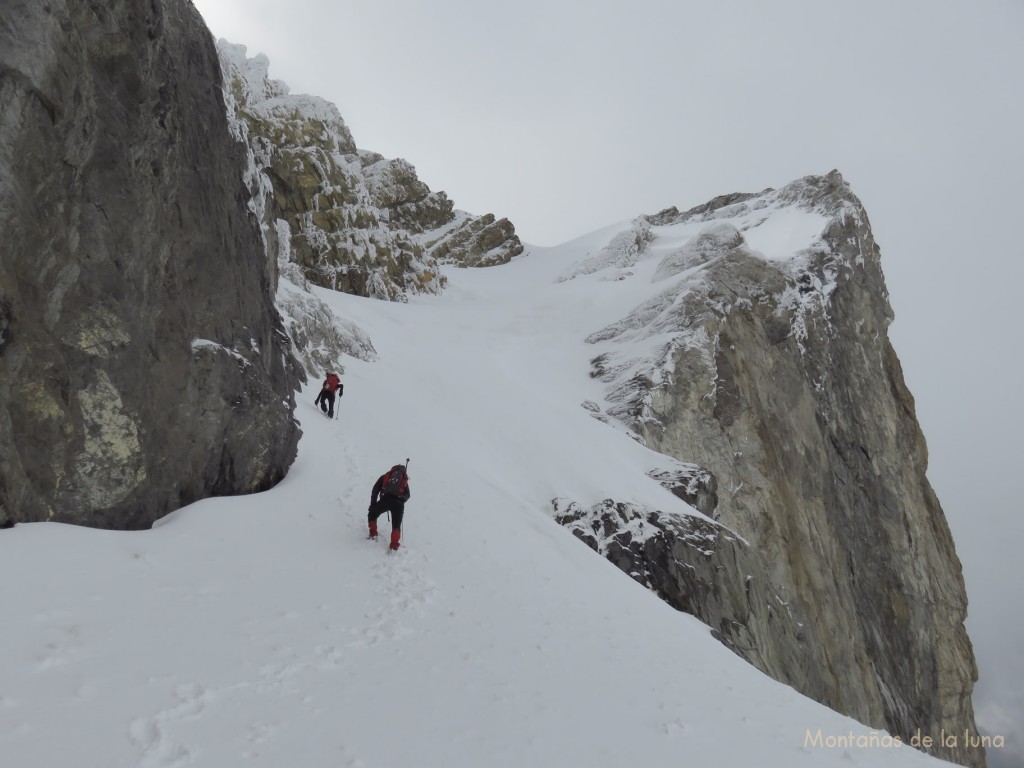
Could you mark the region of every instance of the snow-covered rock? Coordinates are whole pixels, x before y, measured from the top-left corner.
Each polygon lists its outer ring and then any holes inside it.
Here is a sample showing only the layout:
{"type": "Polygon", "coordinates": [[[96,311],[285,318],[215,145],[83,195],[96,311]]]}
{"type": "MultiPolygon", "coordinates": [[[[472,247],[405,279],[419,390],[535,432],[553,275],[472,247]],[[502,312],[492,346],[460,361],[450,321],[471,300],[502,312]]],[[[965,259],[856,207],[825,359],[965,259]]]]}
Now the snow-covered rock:
{"type": "Polygon", "coordinates": [[[617,270],[608,279],[619,279],[629,275],[628,269],[637,264],[652,239],[649,222],[641,216],[632,222],[630,228],[615,235],[608,244],[602,247],[598,253],[588,257],[577,263],[569,270],[558,278],[559,281],[569,280],[580,275],[586,275],[607,270],[617,270]]]}
{"type": "MultiPolygon", "coordinates": [[[[628,281],[654,280],[653,290],[630,311],[586,337],[594,349],[590,374],[607,386],[600,412],[631,427],[648,447],[706,470],[717,482],[716,519],[751,543],[772,566],[771,578],[791,594],[795,611],[811,618],[804,639],[825,660],[819,675],[800,690],[858,719],[906,736],[922,726],[954,732],[975,731],[970,694],[977,672],[964,626],[967,606],[961,570],[940,505],[926,477],[927,451],[887,328],[892,318],[878,250],[864,209],[837,171],[822,177],[806,177],[777,190],[725,196],[685,213],[670,209],[648,218],[651,235],[628,281]]],[[[962,742],[937,754],[975,766],[984,758],[962,742]]]]}
{"type": "Polygon", "coordinates": [[[771,676],[816,699],[824,695],[827,685],[827,667],[819,646],[807,642],[805,631],[808,619],[799,612],[784,588],[772,581],[770,566],[758,551],[729,530],[698,516],[656,510],[645,506],[606,499],[587,508],[567,499],[552,499],[551,515],[575,536],[675,608],[695,616],[712,628],[713,635],[737,654],[771,676]]]}
{"type": "Polygon", "coordinates": [[[225,99],[236,137],[248,145],[252,160],[247,180],[254,197],[254,212],[263,224],[270,251],[278,249],[276,239],[287,238],[289,259],[299,265],[306,279],[322,287],[379,299],[403,301],[413,293],[439,293],[445,285],[438,265],[485,266],[504,263],[524,250],[510,222],[490,215],[476,216],[455,210],[445,192],[433,192],[418,178],[412,163],[357,148],[350,132],[335,106],[315,96],[291,94],[285,85],[268,77],[269,62],[263,54],[249,60],[245,47],[222,40],[218,44],[225,85],[225,99]]]}

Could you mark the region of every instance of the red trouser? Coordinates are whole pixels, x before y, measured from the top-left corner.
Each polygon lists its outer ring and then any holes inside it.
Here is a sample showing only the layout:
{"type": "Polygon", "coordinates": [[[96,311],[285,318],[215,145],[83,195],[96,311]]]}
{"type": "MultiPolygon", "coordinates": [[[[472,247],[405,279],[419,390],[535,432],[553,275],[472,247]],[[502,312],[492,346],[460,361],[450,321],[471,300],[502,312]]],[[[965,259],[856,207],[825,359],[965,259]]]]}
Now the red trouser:
{"type": "Polygon", "coordinates": [[[371,502],[368,514],[368,520],[370,536],[377,536],[377,519],[385,512],[390,512],[392,527],[390,546],[394,549],[398,548],[401,532],[401,525],[404,514],[404,501],[398,497],[382,494],[376,502],[371,502]]]}

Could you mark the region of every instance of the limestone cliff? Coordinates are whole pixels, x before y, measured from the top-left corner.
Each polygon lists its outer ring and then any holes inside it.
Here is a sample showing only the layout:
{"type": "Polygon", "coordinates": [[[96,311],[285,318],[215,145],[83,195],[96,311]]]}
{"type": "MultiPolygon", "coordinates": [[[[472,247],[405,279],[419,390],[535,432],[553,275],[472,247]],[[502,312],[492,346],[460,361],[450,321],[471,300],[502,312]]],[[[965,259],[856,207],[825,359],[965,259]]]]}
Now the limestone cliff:
{"type": "MultiPolygon", "coordinates": [[[[635,265],[647,262],[654,296],[626,317],[589,337],[596,349],[592,374],[608,384],[605,404],[590,405],[597,417],[627,423],[650,448],[696,466],[706,475],[704,501],[713,500],[715,519],[756,548],[766,571],[763,576],[793,598],[791,608],[806,623],[799,635],[803,656],[791,647],[796,634],[769,643],[746,631],[760,647],[746,657],[824,704],[896,734],[976,731],[970,697],[977,670],[964,624],[967,603],[960,565],[940,505],[926,477],[927,451],[897,356],[886,335],[892,318],[877,248],[863,207],[837,172],[754,195],[730,195],[685,213],[672,209],[640,218],[599,254],[562,277],[569,280],[600,271],[620,279],[637,279],[635,265]],[[808,675],[802,664],[821,665],[808,675]]],[[[963,764],[983,765],[983,753],[965,748],[934,752],[963,764]]],[[[662,586],[693,561],[663,558],[662,586]]],[[[736,592],[728,567],[720,572],[719,590],[736,592]]],[[[675,601],[686,602],[686,584],[680,582],[675,601]]],[[[728,618],[744,623],[751,619],[730,609],[728,618]]],[[[670,549],[676,533],[658,533],[670,549]]]]}
{"type": "Polygon", "coordinates": [[[771,569],[763,554],[728,529],[697,516],[667,513],[609,499],[586,509],[566,499],[554,499],[551,514],[575,536],[677,609],[695,616],[711,626],[713,635],[744,659],[775,678],[818,700],[824,696],[825,665],[819,647],[807,641],[808,616],[803,608],[771,577],[771,569]]]}
{"type": "Polygon", "coordinates": [[[199,15],[187,0],[34,1],[10,0],[0,8],[0,523],[51,520],[113,528],[143,528],[164,514],[205,496],[261,491],[279,481],[294,458],[299,432],[292,413],[299,373],[274,302],[277,276],[274,262],[267,259],[244,184],[245,152],[229,133],[216,48],[199,15]]]}
{"type": "Polygon", "coordinates": [[[281,252],[301,268],[305,278],[317,285],[353,294],[399,301],[414,293],[439,293],[445,284],[438,265],[483,266],[505,263],[524,250],[510,221],[489,215],[475,216],[456,210],[444,192],[433,192],[417,176],[413,165],[402,159],[388,160],[379,154],[359,149],[335,106],[316,96],[290,94],[286,84],[268,78],[269,61],[262,55],[247,59],[245,47],[221,40],[218,47],[226,85],[225,96],[236,135],[250,146],[255,165],[248,176],[271,252],[281,252]]]}

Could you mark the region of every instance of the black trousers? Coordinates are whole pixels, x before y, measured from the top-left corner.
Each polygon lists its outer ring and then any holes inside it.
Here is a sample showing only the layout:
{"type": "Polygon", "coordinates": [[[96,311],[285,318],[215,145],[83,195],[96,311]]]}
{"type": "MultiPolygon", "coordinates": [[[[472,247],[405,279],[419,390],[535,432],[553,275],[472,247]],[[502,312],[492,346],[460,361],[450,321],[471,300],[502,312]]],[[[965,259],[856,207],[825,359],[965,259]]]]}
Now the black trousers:
{"type": "Polygon", "coordinates": [[[375,505],[372,503],[368,515],[368,521],[376,521],[380,516],[386,512],[390,512],[392,527],[395,530],[400,530],[402,521],[404,514],[404,501],[395,496],[381,495],[375,505]]]}
{"type": "Polygon", "coordinates": [[[329,416],[333,418],[335,401],[335,393],[328,390],[322,390],[318,397],[319,404],[322,410],[326,412],[329,416]]]}

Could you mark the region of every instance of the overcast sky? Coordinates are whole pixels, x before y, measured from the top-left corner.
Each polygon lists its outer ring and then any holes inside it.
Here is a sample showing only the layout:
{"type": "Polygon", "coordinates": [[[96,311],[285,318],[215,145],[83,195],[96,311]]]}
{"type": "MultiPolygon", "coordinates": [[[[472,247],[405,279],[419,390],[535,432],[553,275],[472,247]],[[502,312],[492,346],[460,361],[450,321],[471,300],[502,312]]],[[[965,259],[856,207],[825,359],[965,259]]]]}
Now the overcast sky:
{"type": "MultiPolygon", "coordinates": [[[[1024,714],[1024,599],[1019,570],[1024,527],[1017,477],[1023,453],[1020,292],[1024,282],[1024,251],[1019,234],[1024,207],[1024,0],[863,0],[857,3],[802,0],[688,2],[684,0],[521,0],[499,4],[468,0],[194,0],[214,33],[270,57],[272,77],[336,103],[359,147],[409,160],[430,189],[445,190],[458,209],[510,218],[524,242],[550,246],[618,221],[674,205],[684,210],[720,194],[778,187],[798,177],[839,169],[867,208],[879,244],[896,318],[891,331],[931,452],[929,476],[945,508],[964,567],[971,604],[968,624],[982,671],[974,702],[982,725],[1019,742],[1024,714]]],[[[1008,754],[992,754],[990,766],[1011,765],[1008,754]]]]}

